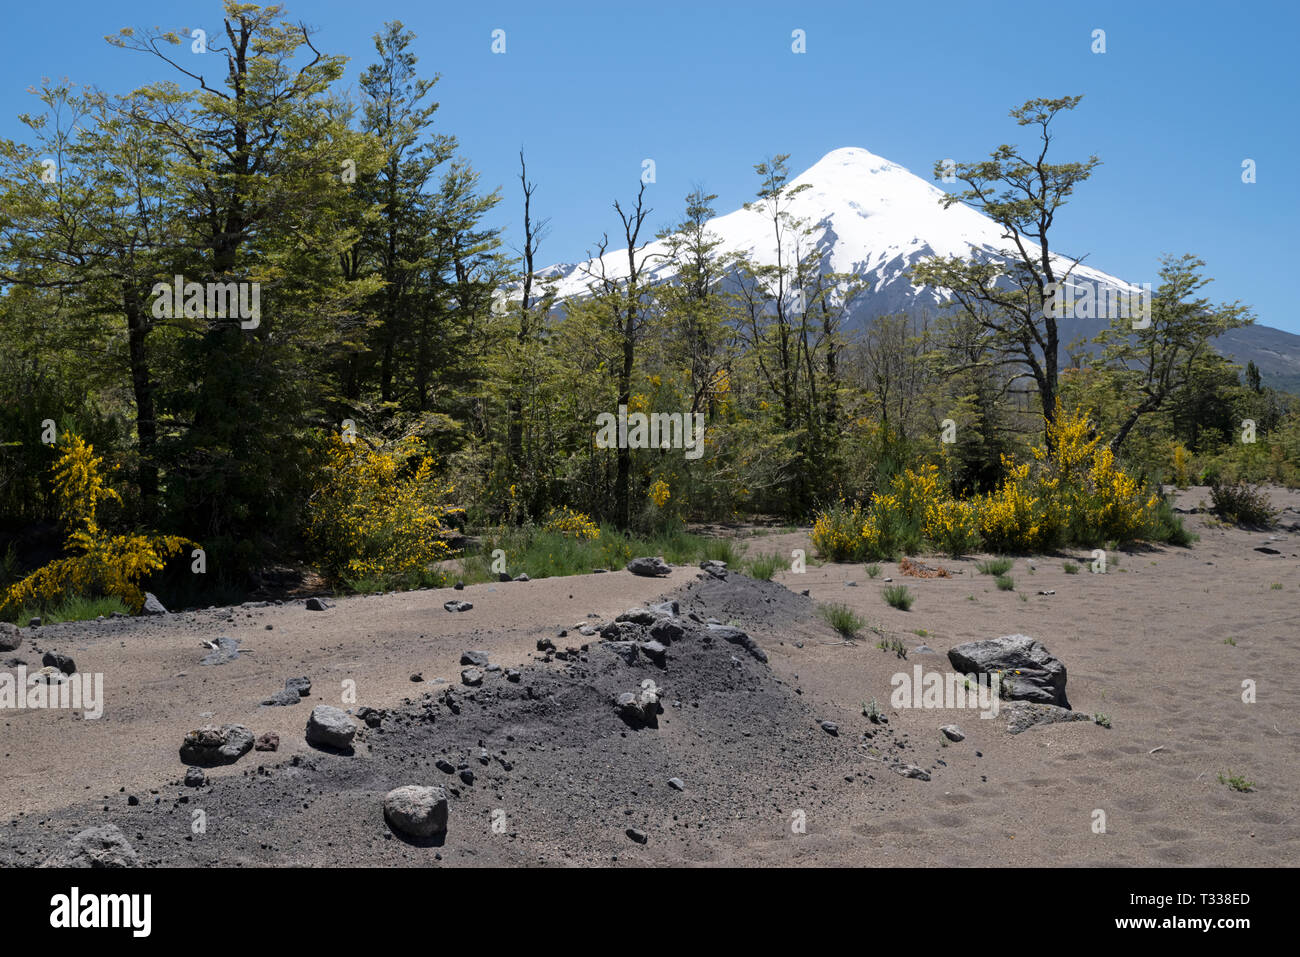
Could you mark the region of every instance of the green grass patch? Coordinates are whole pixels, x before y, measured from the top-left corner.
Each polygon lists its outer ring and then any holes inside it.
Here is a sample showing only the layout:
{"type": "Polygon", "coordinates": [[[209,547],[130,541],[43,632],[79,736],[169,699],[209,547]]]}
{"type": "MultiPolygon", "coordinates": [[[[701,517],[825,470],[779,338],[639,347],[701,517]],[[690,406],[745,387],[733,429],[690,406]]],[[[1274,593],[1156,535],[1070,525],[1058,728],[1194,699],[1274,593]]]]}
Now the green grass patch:
{"type": "Polygon", "coordinates": [[[742,570],[752,578],[763,580],[771,580],[776,572],[785,570],[789,568],[789,561],[775,553],[757,555],[753,559],[748,559],[743,563],[742,570]]]}
{"type": "Polygon", "coordinates": [[[818,607],[818,613],[837,633],[846,638],[854,638],[867,622],[847,606],[840,604],[823,604],[818,607]]]}
{"type": "Polygon", "coordinates": [[[43,624],[92,620],[101,616],[108,617],[115,613],[131,615],[131,609],[120,599],[116,597],[93,598],[82,596],[68,596],[57,603],[45,608],[25,607],[19,611],[15,622],[18,627],[26,627],[33,617],[39,617],[43,624]]]}
{"type": "Polygon", "coordinates": [[[1011,575],[1004,574],[1000,574],[995,578],[995,583],[998,589],[1004,591],[1010,591],[1014,589],[1014,580],[1011,575]]]}
{"type": "Polygon", "coordinates": [[[976,567],[981,574],[996,576],[1002,576],[1011,570],[1014,565],[1014,560],[1006,557],[999,557],[992,559],[984,560],[977,562],[976,567]]]}
{"type": "Polygon", "coordinates": [[[902,585],[891,585],[882,592],[883,599],[890,607],[909,612],[916,598],[907,587],[902,585]]]}

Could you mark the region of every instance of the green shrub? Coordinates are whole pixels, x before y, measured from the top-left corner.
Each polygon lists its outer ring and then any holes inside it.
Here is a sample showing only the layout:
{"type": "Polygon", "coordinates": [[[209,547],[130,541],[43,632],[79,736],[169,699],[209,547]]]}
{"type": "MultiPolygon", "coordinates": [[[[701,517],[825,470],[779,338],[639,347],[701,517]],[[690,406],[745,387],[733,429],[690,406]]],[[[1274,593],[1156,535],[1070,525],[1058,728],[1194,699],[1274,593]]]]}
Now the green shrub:
{"type": "Polygon", "coordinates": [[[1003,574],[996,577],[995,584],[999,590],[1009,591],[1014,589],[1014,581],[1012,576],[1003,574]]]}
{"type": "Polygon", "coordinates": [[[1231,483],[1216,483],[1210,487],[1214,513],[1224,520],[1240,526],[1260,528],[1270,526],[1274,520],[1275,512],[1266,494],[1257,487],[1239,480],[1231,483]]]}
{"type": "Polygon", "coordinates": [[[900,610],[909,611],[914,602],[915,597],[905,585],[891,585],[882,591],[882,596],[885,602],[891,606],[900,610]]]}
{"type": "Polygon", "coordinates": [[[745,572],[753,578],[763,580],[771,580],[775,573],[789,568],[789,562],[779,554],[763,554],[748,560],[744,563],[745,572]]]}
{"type": "Polygon", "coordinates": [[[981,561],[976,564],[977,570],[982,574],[996,576],[1000,576],[1010,571],[1014,564],[1014,559],[1003,557],[981,561]]]}
{"type": "Polygon", "coordinates": [[[818,614],[833,628],[845,638],[853,638],[866,624],[865,620],[843,604],[826,604],[818,606],[818,614]]]}

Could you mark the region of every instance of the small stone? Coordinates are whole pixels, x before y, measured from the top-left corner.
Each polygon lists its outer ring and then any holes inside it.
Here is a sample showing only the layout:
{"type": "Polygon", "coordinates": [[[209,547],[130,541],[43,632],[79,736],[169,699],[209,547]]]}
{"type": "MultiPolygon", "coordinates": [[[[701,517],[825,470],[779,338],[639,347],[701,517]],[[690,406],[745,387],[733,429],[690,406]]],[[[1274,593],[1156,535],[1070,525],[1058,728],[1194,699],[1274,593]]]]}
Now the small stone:
{"type": "Polygon", "coordinates": [[[146,592],[141,614],[146,615],[164,615],[168,613],[166,608],[162,604],[156,596],[151,593],[146,592]]]}
{"type": "Polygon", "coordinates": [[[384,800],[384,816],[392,829],[413,837],[425,838],[446,832],[448,821],[448,798],[445,788],[408,785],[389,791],[384,800]]]}
{"type": "Polygon", "coordinates": [[[206,783],[206,776],[204,770],[199,767],[189,767],[186,771],[184,782],[186,787],[196,788],[201,787],[206,783]]]}
{"type": "Polygon", "coordinates": [[[306,741],[310,744],[343,750],[348,750],[351,746],[357,729],[349,716],[342,709],[327,705],[319,705],[313,709],[308,722],[306,732],[306,741]]]}
{"type": "Polygon", "coordinates": [[[950,740],[954,742],[959,742],[963,740],[965,736],[958,726],[954,725],[944,725],[939,730],[950,740]]]}
{"type": "Polygon", "coordinates": [[[187,734],[180,750],[180,759],[187,765],[205,767],[232,764],[253,748],[254,739],[252,733],[242,725],[230,724],[219,726],[209,724],[187,734]]]}
{"type": "Polygon", "coordinates": [[[839,732],[838,725],[834,722],[827,720],[823,720],[819,722],[820,727],[827,733],[833,736],[838,736],[839,732]]]}
{"type": "Polygon", "coordinates": [[[65,655],[46,652],[41,659],[44,666],[57,668],[62,674],[71,675],[76,673],[76,668],[75,663],[71,657],[65,655]]]}
{"type": "Polygon", "coordinates": [[[682,779],[678,777],[671,777],[668,781],[669,786],[678,791],[684,791],[684,783],[682,779]]]}
{"type": "Polygon", "coordinates": [[[324,611],[332,607],[324,600],[317,597],[307,598],[305,605],[306,610],[313,611],[324,611]]]}
{"type": "Polygon", "coordinates": [[[466,651],[461,654],[459,663],[463,666],[474,666],[482,668],[486,667],[490,661],[487,653],[482,651],[466,651]]]}
{"type": "Polygon", "coordinates": [[[474,607],[472,603],[464,601],[454,600],[444,603],[444,609],[449,612],[465,612],[470,610],[474,607]]]}
{"type": "Polygon", "coordinates": [[[473,687],[481,685],[484,677],[483,672],[477,668],[472,667],[461,670],[461,679],[463,684],[473,687]]]}
{"type": "Polygon", "coordinates": [[[258,736],[255,742],[254,747],[256,751],[265,752],[274,752],[278,750],[280,739],[278,733],[267,731],[258,736]]]}
{"type": "Polygon", "coordinates": [[[628,827],[625,832],[628,838],[639,844],[645,845],[648,841],[648,835],[640,829],[628,827]]]}

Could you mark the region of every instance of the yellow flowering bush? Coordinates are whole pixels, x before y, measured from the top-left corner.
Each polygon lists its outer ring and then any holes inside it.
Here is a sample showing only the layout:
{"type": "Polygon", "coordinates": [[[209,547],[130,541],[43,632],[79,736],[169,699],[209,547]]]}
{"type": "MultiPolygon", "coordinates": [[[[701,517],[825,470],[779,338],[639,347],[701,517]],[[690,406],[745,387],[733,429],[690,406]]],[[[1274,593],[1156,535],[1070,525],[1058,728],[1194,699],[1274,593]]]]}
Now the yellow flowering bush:
{"type": "Polygon", "coordinates": [[[671,497],[670,486],[664,481],[660,479],[654,482],[648,490],[648,496],[657,508],[663,508],[667,503],[671,497]]]}
{"type": "Polygon", "coordinates": [[[884,558],[928,546],[955,556],[982,550],[994,552],[1039,552],[1063,543],[1091,545],[1104,541],[1130,541],[1158,530],[1158,495],[1144,494],[1139,481],[1118,468],[1110,450],[1101,446],[1084,411],[1067,412],[1059,409],[1043,446],[1032,449],[1033,462],[1018,463],[1004,455],[1005,478],[997,489],[986,495],[961,500],[952,498],[942,484],[937,466],[927,464],[904,470],[892,479],[888,491],[875,493],[866,507],[839,505],[817,514],[811,540],[821,556],[833,561],[884,558]]]}
{"type": "Polygon", "coordinates": [[[443,536],[450,510],[445,503],[455,488],[442,483],[434,476],[434,461],[418,438],[408,438],[388,450],[374,449],[360,443],[347,443],[335,434],[328,443],[319,482],[308,501],[307,540],[322,573],[332,584],[372,580],[387,581],[426,573],[432,564],[448,557],[451,551],[443,536]]]}
{"type": "Polygon", "coordinates": [[[146,600],[138,582],[164,566],[167,558],[194,544],[183,537],[140,534],[105,535],[98,522],[98,508],[103,501],[122,499],[101,474],[102,457],[95,457],[92,447],[75,434],[68,434],[67,445],[53,469],[54,496],[68,536],[64,547],[71,555],[49,563],[8,588],[0,605],[0,613],[23,607],[26,603],[49,604],[70,595],[118,597],[138,614],[146,600]]]}
{"type": "Polygon", "coordinates": [[[818,513],[815,518],[811,535],[811,541],[818,554],[830,561],[850,561],[857,558],[863,547],[861,535],[867,517],[860,504],[854,502],[851,506],[841,501],[818,513]]]}
{"type": "Polygon", "coordinates": [[[999,488],[985,496],[979,505],[979,527],[986,549],[993,552],[1028,552],[1045,550],[1058,544],[1064,516],[1060,514],[1052,495],[1056,484],[1052,479],[1043,484],[1030,479],[1030,463],[1018,465],[1004,456],[1007,474],[999,488]]]}
{"type": "Polygon", "coordinates": [[[1155,527],[1158,495],[1143,495],[1140,482],[1117,467],[1113,454],[1092,431],[1087,415],[1081,410],[1067,412],[1058,407],[1056,420],[1048,429],[1052,442],[1033,450],[1034,457],[1043,465],[1041,484],[1057,483],[1053,489],[1063,524],[1072,543],[1087,545],[1110,540],[1129,541],[1148,533],[1155,527]]]}
{"type": "Polygon", "coordinates": [[[565,507],[551,508],[544,519],[543,530],[579,540],[594,540],[600,537],[600,528],[588,515],[565,507]]]}
{"type": "Polygon", "coordinates": [[[923,530],[924,539],[950,556],[957,557],[980,550],[982,541],[980,530],[980,512],[975,502],[971,500],[945,498],[929,503],[926,509],[923,530]]]}

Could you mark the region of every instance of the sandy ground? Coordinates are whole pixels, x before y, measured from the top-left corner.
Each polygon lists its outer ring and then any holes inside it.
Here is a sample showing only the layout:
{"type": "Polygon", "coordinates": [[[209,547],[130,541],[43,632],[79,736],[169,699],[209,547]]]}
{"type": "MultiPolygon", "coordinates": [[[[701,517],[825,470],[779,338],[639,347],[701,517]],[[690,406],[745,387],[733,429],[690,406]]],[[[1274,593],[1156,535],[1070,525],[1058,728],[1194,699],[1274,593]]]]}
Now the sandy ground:
{"type": "MultiPolygon", "coordinates": [[[[0,865],[37,864],[74,831],[91,824],[115,822],[150,864],[710,863],[903,865],[1292,865],[1300,862],[1300,766],[1295,743],[1300,705],[1300,495],[1274,491],[1282,519],[1271,533],[1221,528],[1196,513],[1185,518],[1202,539],[1189,549],[1155,548],[1125,552],[1101,575],[1089,573],[1086,553],[1016,560],[1014,593],[1000,591],[967,560],[926,559],[952,570],[952,579],[906,579],[890,562],[873,581],[861,565],[816,565],[777,577],[802,603],[745,593],[753,608],[727,607],[728,595],[692,592],[699,569],[677,568],[667,580],[610,574],[348,599],[326,612],[307,612],[300,603],[29,629],[16,656],[39,668],[41,650],[72,655],[80,671],[104,673],[106,711],[98,721],[51,709],[0,713],[0,865]],[[689,598],[701,615],[742,623],[770,658],[765,666],[729,647],[693,648],[671,657],[663,680],[686,699],[668,707],[658,730],[631,732],[607,714],[605,691],[628,679],[593,651],[591,664],[539,661],[536,638],[669,595],[689,598]],[[968,711],[890,708],[891,676],[902,670],[950,670],[943,653],[960,642],[1015,633],[1031,634],[1067,665],[1071,706],[1112,722],[1058,724],[1009,735],[1005,721],[968,711]],[[515,755],[513,772],[494,762],[476,786],[457,790],[447,842],[436,849],[392,840],[375,808],[388,786],[430,782],[432,757],[478,744],[515,755]],[[210,788],[183,789],[178,749],[185,731],[211,721],[279,733],[282,749],[209,771],[210,788]],[[399,714],[348,757],[324,755],[305,744],[302,731],[313,704],[340,704],[345,681],[355,681],[359,703],[399,714]],[[525,667],[530,698],[505,687],[470,696],[454,715],[435,696],[458,681],[460,652],[482,648],[502,667],[525,667]],[[817,618],[812,602],[849,604],[877,630],[845,643],[817,618]],[[291,708],[258,705],[295,674],[312,677],[311,697],[291,708]],[[247,653],[229,664],[201,667],[202,639],[235,637],[247,653]],[[201,805],[239,820],[202,838],[190,837],[188,812],[201,805]],[[918,596],[910,613],[888,607],[880,597],[889,577],[918,596]],[[931,772],[929,782],[901,777],[886,768],[892,754],[931,772]],[[862,716],[863,703],[875,698],[890,718],[887,732],[862,716]],[[479,826],[500,806],[512,816],[507,835],[479,826]],[[882,636],[903,639],[908,660],[876,647],[882,636]],[[454,596],[475,603],[471,612],[447,614],[441,604],[454,596]],[[1219,776],[1239,775],[1255,785],[1249,794],[1230,789],[1219,776]],[[650,833],[644,846],[623,836],[628,820],[650,833]],[[690,785],[681,795],[664,784],[681,767],[690,785]],[[966,740],[947,744],[937,729],[959,724],[966,740]],[[1255,702],[1242,702],[1243,681],[1256,684],[1255,702]],[[836,738],[816,726],[821,718],[839,723],[836,738]],[[1082,568],[1070,576],[1061,565],[1071,557],[1082,568]]],[[[761,551],[808,550],[806,532],[767,535],[750,546],[761,551]]],[[[1192,488],[1178,502],[1192,508],[1209,493],[1192,488]]]]}

